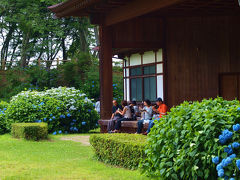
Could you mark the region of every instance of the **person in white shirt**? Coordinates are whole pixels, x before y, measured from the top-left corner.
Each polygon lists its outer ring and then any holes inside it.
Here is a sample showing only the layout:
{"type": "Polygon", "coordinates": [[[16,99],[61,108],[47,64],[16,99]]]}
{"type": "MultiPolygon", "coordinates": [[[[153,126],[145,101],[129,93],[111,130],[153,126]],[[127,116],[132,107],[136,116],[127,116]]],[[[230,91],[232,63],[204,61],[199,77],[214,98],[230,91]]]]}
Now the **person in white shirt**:
{"type": "Polygon", "coordinates": [[[149,122],[152,118],[153,112],[151,104],[151,101],[149,100],[145,100],[144,103],[144,108],[140,109],[140,110],[142,113],[142,119],[138,121],[138,125],[137,134],[143,133],[142,132],[143,126],[145,123],[149,123],[149,122]]]}
{"type": "Polygon", "coordinates": [[[95,109],[100,115],[100,99],[98,98],[96,103],[95,105],[95,109]]]}

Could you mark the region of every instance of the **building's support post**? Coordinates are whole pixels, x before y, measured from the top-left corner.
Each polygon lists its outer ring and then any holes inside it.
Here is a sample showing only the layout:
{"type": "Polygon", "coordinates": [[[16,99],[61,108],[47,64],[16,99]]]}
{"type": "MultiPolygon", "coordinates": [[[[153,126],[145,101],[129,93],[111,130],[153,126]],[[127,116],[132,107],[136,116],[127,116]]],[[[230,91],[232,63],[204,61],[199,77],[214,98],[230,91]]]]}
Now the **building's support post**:
{"type": "Polygon", "coordinates": [[[100,46],[100,91],[101,111],[100,116],[101,114],[101,120],[108,120],[111,118],[112,110],[113,91],[112,82],[112,37],[111,28],[109,27],[104,26],[100,26],[99,30],[100,46]]]}

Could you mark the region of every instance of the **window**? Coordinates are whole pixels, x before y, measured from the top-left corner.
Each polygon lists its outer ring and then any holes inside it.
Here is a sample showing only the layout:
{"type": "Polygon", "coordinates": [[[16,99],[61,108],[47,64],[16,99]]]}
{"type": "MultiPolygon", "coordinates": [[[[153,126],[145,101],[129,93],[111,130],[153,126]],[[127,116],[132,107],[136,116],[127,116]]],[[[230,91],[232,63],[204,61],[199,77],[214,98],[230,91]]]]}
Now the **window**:
{"type": "Polygon", "coordinates": [[[144,66],[132,68],[130,69],[131,81],[130,79],[131,87],[131,100],[141,101],[144,99],[148,99],[152,101],[153,101],[156,99],[157,89],[156,82],[157,84],[156,77],[156,65],[152,65],[150,66],[144,66]]]}
{"type": "Polygon", "coordinates": [[[132,79],[131,80],[131,99],[134,100],[138,101],[142,101],[143,97],[142,99],[142,78],[134,78],[132,79]]]}
{"type": "Polygon", "coordinates": [[[144,70],[144,75],[149,75],[157,73],[156,72],[156,66],[155,65],[153,66],[147,66],[143,68],[144,70]]]}
{"type": "Polygon", "coordinates": [[[131,68],[131,74],[130,72],[131,76],[137,76],[142,75],[142,68],[140,67],[136,67],[138,68],[131,68]]]}
{"type": "Polygon", "coordinates": [[[146,77],[148,78],[144,78],[144,99],[150,99],[148,100],[154,101],[156,98],[157,89],[156,84],[156,77],[146,77]]]}

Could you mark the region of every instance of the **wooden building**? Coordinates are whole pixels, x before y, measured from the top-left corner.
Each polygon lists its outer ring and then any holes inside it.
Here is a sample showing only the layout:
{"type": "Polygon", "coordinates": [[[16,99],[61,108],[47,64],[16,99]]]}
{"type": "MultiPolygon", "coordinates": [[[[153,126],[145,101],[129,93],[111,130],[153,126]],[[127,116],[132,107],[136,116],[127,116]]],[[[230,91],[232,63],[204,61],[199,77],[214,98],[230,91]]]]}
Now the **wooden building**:
{"type": "Polygon", "coordinates": [[[69,0],[63,3],[48,8],[59,17],[64,17],[73,16],[77,17],[88,16],[93,24],[99,25],[100,29],[100,70],[101,92],[101,119],[105,120],[110,118],[112,105],[112,56],[115,54],[124,59],[124,71],[125,99],[130,100],[140,100],[147,98],[153,100],[159,96],[164,97],[164,102],[170,106],[176,105],[186,100],[199,100],[206,98],[215,97],[219,95],[227,99],[240,98],[240,8],[238,0],[69,0]]]}

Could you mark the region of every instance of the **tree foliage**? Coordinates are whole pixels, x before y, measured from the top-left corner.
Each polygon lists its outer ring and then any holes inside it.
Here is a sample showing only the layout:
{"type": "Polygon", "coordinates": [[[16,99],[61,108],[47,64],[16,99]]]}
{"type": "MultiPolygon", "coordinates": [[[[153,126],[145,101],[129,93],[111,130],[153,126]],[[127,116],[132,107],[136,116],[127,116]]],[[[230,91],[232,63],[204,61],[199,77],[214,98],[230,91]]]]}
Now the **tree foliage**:
{"type": "Polygon", "coordinates": [[[93,30],[87,18],[66,18],[58,19],[46,8],[63,0],[1,0],[0,7],[0,34],[2,41],[0,41],[1,61],[7,60],[9,65],[17,64],[13,61],[19,60],[17,63],[24,67],[29,64],[30,59],[38,59],[40,58],[48,61],[47,65],[50,67],[54,59],[61,53],[62,57],[65,59],[72,57],[76,54],[77,50],[90,53],[89,45],[94,43],[93,30]]]}

